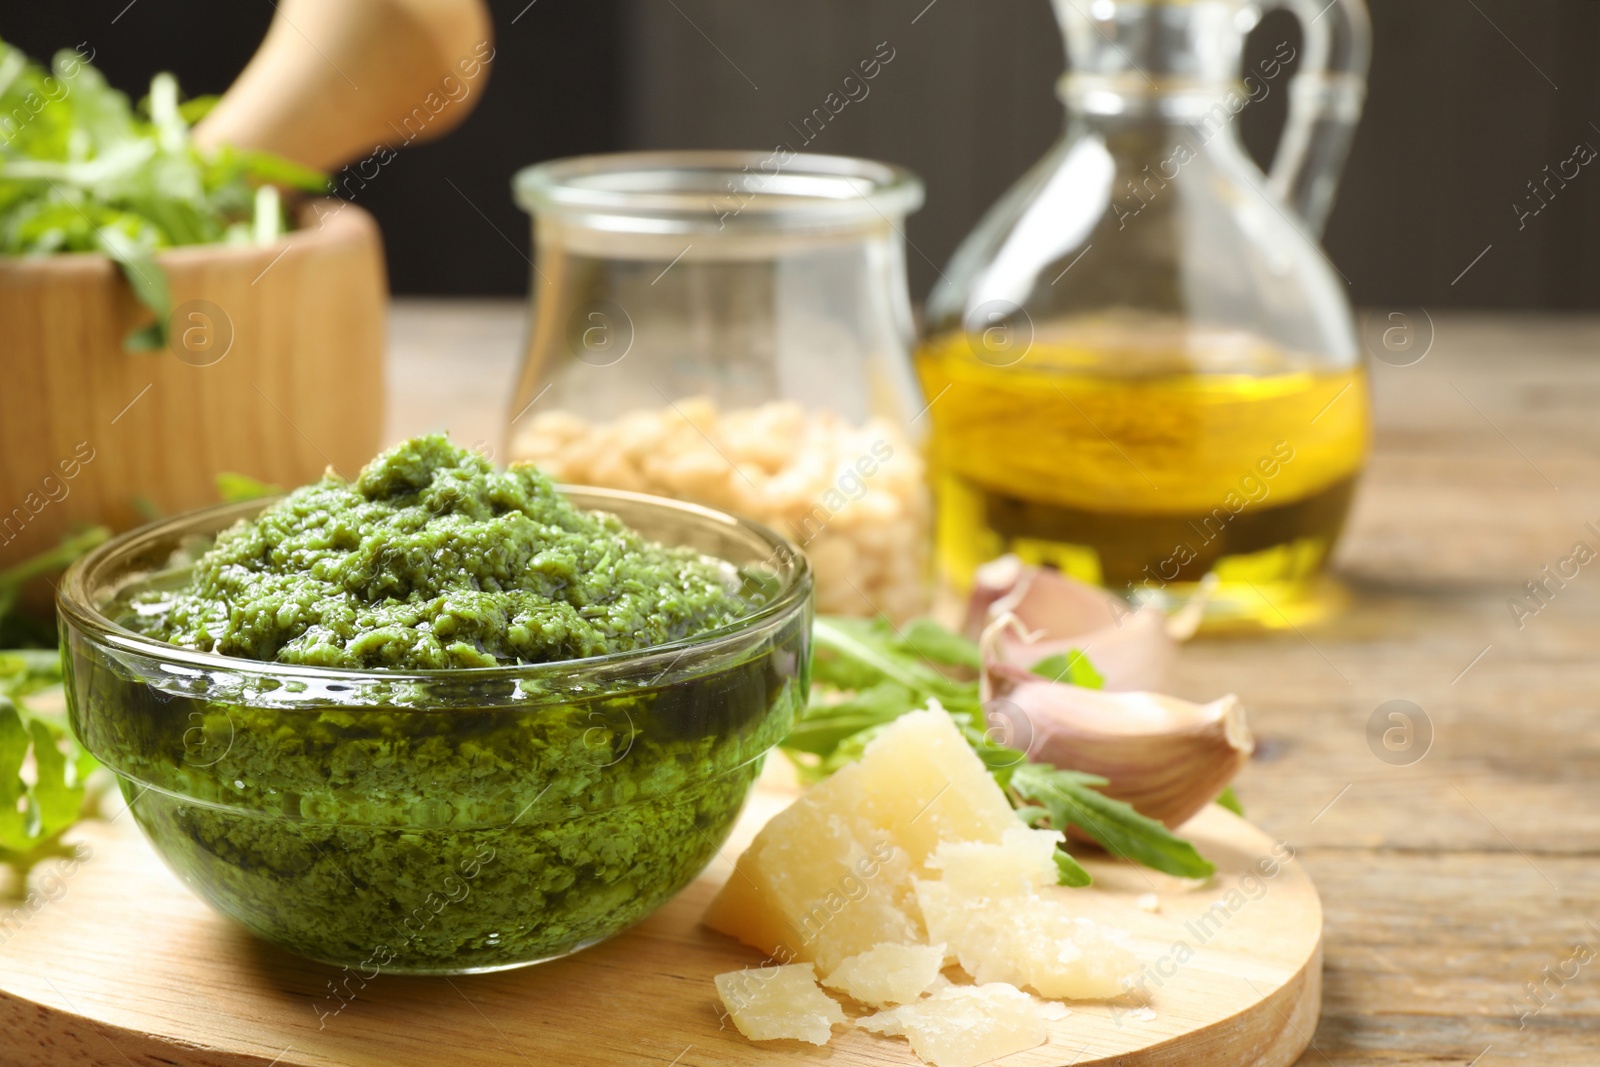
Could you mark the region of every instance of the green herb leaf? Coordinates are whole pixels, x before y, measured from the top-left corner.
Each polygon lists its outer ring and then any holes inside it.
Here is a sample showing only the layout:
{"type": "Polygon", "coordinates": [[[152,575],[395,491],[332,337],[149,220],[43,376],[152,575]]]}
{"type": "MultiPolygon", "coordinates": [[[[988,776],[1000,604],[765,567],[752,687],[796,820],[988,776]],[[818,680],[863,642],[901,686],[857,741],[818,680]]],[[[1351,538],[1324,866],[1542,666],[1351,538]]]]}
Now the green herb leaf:
{"type": "Polygon", "coordinates": [[[123,343],[124,350],[131,353],[145,353],[162,351],[166,346],[166,330],[163,322],[159,320],[131,330],[125,337],[123,343]]]}
{"type": "Polygon", "coordinates": [[[28,801],[28,787],[21,774],[32,739],[10,698],[0,697],[0,851],[22,852],[31,848],[36,839],[29,826],[31,811],[28,801]]]}
{"type": "Polygon", "coordinates": [[[1126,803],[1107,797],[1095,787],[1107,784],[1106,780],[1092,775],[1057,769],[1046,764],[1028,763],[1014,768],[1009,787],[1024,800],[1041,806],[1049,812],[1052,828],[1063,831],[1074,825],[1113,854],[1169,874],[1189,878],[1207,878],[1215,872],[1214,866],[1198,854],[1193,845],[1172,833],[1161,823],[1143,816],[1126,803]]]}
{"type": "Polygon", "coordinates": [[[88,551],[110,538],[110,530],[102,526],[94,526],[70,534],[55,548],[34,556],[0,572],[0,589],[17,588],[35,578],[63,568],[88,551]]]}
{"type": "Polygon", "coordinates": [[[217,104],[220,100],[220,96],[213,94],[194,97],[179,104],[179,113],[185,123],[192,127],[200,122],[217,104]]]}
{"type": "Polygon", "coordinates": [[[909,645],[883,620],[866,620],[827,616],[816,618],[813,630],[814,649],[813,678],[841,689],[858,690],[885,680],[896,682],[912,693],[916,707],[923,706],[930,697],[947,704],[977,705],[976,686],[947,678],[913,651],[908,651],[909,645]]]}
{"type": "Polygon", "coordinates": [[[39,838],[47,839],[76,822],[82,809],[85,796],[84,784],[70,780],[71,775],[61,736],[41,719],[33,718],[28,725],[33,744],[32,749],[36,779],[32,791],[34,807],[38,822],[36,833],[39,838]]]}
{"type": "MultiPolygon", "coordinates": [[[[0,651],[0,864],[10,865],[20,873],[14,884],[22,885],[28,867],[51,854],[55,838],[79,820],[84,810],[87,776],[97,764],[74,740],[63,713],[45,714],[29,698],[60,686],[63,674],[60,652],[53,648],[0,651]]],[[[22,616],[7,616],[25,582],[62,567],[109,537],[107,529],[98,526],[71,535],[55,548],[0,571],[0,632],[9,638],[24,630],[22,616]]]]}
{"type": "Polygon", "coordinates": [[[1224,788],[1223,792],[1217,797],[1215,803],[1241,817],[1245,815],[1244,809],[1231,785],[1224,788]]]}
{"type": "Polygon", "coordinates": [[[1065,653],[1056,653],[1042,659],[1030,668],[1032,673],[1054,682],[1059,682],[1090,689],[1102,689],[1104,684],[1104,678],[1093,666],[1084,653],[1075,649],[1065,653]]]}
{"type": "Polygon", "coordinates": [[[1072,887],[1085,887],[1092,884],[1092,878],[1088,871],[1081,866],[1073,856],[1058,847],[1053,853],[1058,873],[1058,885],[1072,887]]]}
{"type": "Polygon", "coordinates": [[[325,195],[331,191],[332,183],[329,177],[321,172],[265,152],[239,149],[235,150],[237,159],[245,174],[254,179],[314,194],[325,195]]]}
{"type": "Polygon", "coordinates": [[[1008,790],[1013,769],[1027,762],[1026,753],[996,742],[990,735],[996,730],[988,728],[980,710],[977,715],[964,711],[954,711],[949,713],[971,748],[978,756],[1002,790],[1008,790]]]}
{"type": "Polygon", "coordinates": [[[154,259],[161,250],[174,246],[249,240],[253,229],[275,235],[288,225],[281,205],[266,202],[262,208],[280,217],[253,223],[257,186],[267,183],[314,192],[326,192],[327,177],[264,153],[222,149],[202,154],[189,131],[213,103],[210,97],[181,102],[178,84],[171,74],[157,74],[139,111],[75,50],[56,53],[50,72],[0,40],[0,116],[7,116],[0,144],[0,255],[32,255],[87,251],[104,253],[118,264],[140,302],[154,314],[156,322],[134,331],[124,343],[133,352],[162,349],[171,302],[165,273],[154,259]]]}
{"type": "Polygon", "coordinates": [[[913,654],[929,661],[976,671],[981,669],[982,664],[980,651],[976,643],[947,629],[931,618],[919,617],[905,624],[897,636],[894,646],[904,653],[913,654]]]}
{"type": "Polygon", "coordinates": [[[240,502],[279,494],[284,491],[280,487],[237,472],[223,471],[216,475],[215,482],[219,498],[226,503],[240,502]]]}
{"type": "Polygon", "coordinates": [[[11,697],[0,696],[0,861],[12,861],[26,856],[76,822],[82,813],[86,790],[79,769],[86,771],[89,765],[83,765],[82,753],[63,726],[53,724],[38,716],[25,716],[11,697]]]}
{"type": "Polygon", "coordinates": [[[898,683],[886,681],[866,688],[833,703],[812,706],[783,742],[786,748],[825,757],[834,752],[846,739],[865,730],[894,720],[917,705],[911,691],[898,683]]]}

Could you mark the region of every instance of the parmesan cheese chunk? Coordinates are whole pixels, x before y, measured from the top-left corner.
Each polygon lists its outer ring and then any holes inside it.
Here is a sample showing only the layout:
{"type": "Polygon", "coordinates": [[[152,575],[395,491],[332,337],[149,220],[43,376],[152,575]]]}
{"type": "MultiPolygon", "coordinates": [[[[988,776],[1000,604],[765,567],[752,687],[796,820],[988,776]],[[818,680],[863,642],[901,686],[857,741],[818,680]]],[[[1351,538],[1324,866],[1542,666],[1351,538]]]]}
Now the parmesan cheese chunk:
{"type": "Polygon", "coordinates": [[[1035,1001],[1016,987],[998,982],[977,986],[950,986],[920,1000],[889,1009],[857,1021],[859,1026],[876,1033],[907,1037],[915,1054],[935,1067],[971,1067],[1043,1044],[1049,1036],[1035,1001]]]}
{"type": "Polygon", "coordinates": [[[939,978],[945,955],[945,946],[885,943],[845,960],[821,981],[823,985],[843,992],[860,1003],[880,1007],[913,1001],[933,987],[939,978]]]}
{"type": "Polygon", "coordinates": [[[829,1040],[833,1025],[847,1022],[840,1006],[818,987],[813,966],[807,963],[747,969],[718,975],[713,979],[723,1004],[737,1028],[745,1037],[756,1041],[792,1039],[823,1045],[829,1040]]]}
{"type": "Polygon", "coordinates": [[[926,863],[942,845],[960,842],[998,843],[1019,824],[1004,795],[946,713],[936,708],[902,715],[866,746],[862,758],[821,782],[769,821],[737,862],[735,870],[706,913],[705,923],[783,961],[815,961],[822,973],[831,973],[845,960],[885,942],[914,943],[926,941],[912,879],[938,873],[926,863]]]}

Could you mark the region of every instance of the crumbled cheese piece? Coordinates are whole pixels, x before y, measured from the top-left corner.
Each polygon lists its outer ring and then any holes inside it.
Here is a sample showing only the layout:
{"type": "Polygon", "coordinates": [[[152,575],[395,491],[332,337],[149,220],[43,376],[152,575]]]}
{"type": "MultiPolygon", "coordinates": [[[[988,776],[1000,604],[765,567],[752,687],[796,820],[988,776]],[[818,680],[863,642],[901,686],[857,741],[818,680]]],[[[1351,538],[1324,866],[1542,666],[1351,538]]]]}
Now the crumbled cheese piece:
{"type": "Polygon", "coordinates": [[[926,865],[940,872],[939,879],[959,896],[970,899],[1027,894],[1057,884],[1058,873],[1053,854],[1063,838],[1062,833],[1014,825],[1003,832],[1000,842],[968,841],[942,844],[926,865]]]}
{"type": "Polygon", "coordinates": [[[829,1040],[833,1025],[844,1023],[846,1019],[839,1005],[818,987],[813,965],[806,963],[745,969],[716,976],[715,983],[724,1007],[740,1032],[751,1040],[795,1039],[821,1046],[829,1040]]]}
{"type": "Polygon", "coordinates": [[[1137,979],[1138,963],[1131,951],[1118,941],[1118,934],[1087,919],[1075,917],[1054,891],[1049,895],[1032,893],[990,898],[963,898],[944,882],[916,880],[916,895],[930,937],[949,944],[962,968],[979,983],[1005,982],[1027,987],[1048,998],[1097,999],[1119,996],[1137,979]]]}
{"type": "Polygon", "coordinates": [[[1160,901],[1156,894],[1152,893],[1147,893],[1138,897],[1136,901],[1137,906],[1143,911],[1154,914],[1160,912],[1160,901]]]}
{"type": "Polygon", "coordinates": [[[970,1067],[1044,1044],[1049,1036],[1034,1000],[1021,990],[1006,984],[994,983],[977,986],[950,986],[920,1000],[889,1009],[857,1021],[859,1026],[875,1033],[907,1037],[915,1054],[936,1067],[970,1067]]]}
{"type": "Polygon", "coordinates": [[[932,709],[903,715],[866,747],[863,757],[816,785],[767,824],[744,854],[705,916],[705,923],[783,961],[813,961],[827,974],[848,958],[883,942],[925,943],[911,879],[936,874],[925,862],[944,844],[958,842],[998,842],[1019,824],[1002,791],[944,710],[932,709]]]}
{"type": "Polygon", "coordinates": [[[941,978],[946,946],[884,943],[845,960],[821,981],[824,986],[844,992],[856,1001],[876,1007],[911,1002],[929,990],[941,978]]]}

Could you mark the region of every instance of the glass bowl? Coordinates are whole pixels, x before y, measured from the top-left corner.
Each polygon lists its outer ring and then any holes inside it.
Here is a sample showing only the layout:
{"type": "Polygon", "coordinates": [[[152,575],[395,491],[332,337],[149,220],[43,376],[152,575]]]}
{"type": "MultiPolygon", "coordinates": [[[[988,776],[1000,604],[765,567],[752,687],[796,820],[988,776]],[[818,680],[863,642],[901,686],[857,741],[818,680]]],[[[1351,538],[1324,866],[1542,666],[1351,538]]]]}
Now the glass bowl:
{"type": "Polygon", "coordinates": [[[130,587],[177,583],[216,534],[271,503],[259,500],[190,513],[119,536],[76,563],[63,580],[58,601],[73,730],[87,749],[115,772],[135,820],[157,853],[194,893],[262,937],[299,954],[362,972],[464,974],[530,964],[576,952],[643,919],[697,876],[726,838],[770,748],[785,736],[807,698],[811,577],[805,558],[778,534],[715,510],[626,492],[562,486],[577,506],[613,513],[648,538],[727,560],[766,598],[762,606],[728,626],[654,648],[563,662],[464,670],[400,671],[310,668],[194,652],[141,636],[117,624],[118,605],[130,587]]]}

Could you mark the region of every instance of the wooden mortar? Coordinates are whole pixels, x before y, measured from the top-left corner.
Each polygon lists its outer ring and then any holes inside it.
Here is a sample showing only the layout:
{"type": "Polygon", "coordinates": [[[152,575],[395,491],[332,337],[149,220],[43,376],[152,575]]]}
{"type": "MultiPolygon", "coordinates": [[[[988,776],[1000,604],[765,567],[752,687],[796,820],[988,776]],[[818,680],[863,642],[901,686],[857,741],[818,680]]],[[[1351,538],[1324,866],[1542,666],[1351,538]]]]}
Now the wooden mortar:
{"type": "MultiPolygon", "coordinates": [[[[106,523],[117,529],[218,501],[217,474],[232,471],[287,488],[317,479],[328,466],[351,477],[382,445],[386,279],[380,236],[371,216],[345,199],[308,203],[298,212],[299,228],[269,247],[192,246],[170,250],[156,257],[169,276],[173,309],[167,350],[131,354],[122,347],[126,333],[149,318],[109,259],[88,253],[0,260],[0,569],[52,546],[76,524],[106,523]]],[[[250,64],[194,133],[202,149],[225,143],[273,152],[314,168],[333,170],[384,142],[433,139],[458,124],[478,102],[493,58],[493,28],[485,0],[280,0],[269,32],[250,64]]]]}
{"type": "Polygon", "coordinates": [[[379,448],[383,422],[386,276],[379,232],[370,215],[354,205],[331,202],[304,207],[299,228],[270,246],[192,246],[169,250],[156,257],[169,276],[174,310],[169,348],[149,353],[127,352],[123,338],[148,317],[114,263],[92,252],[0,260],[0,511],[0,568],[50,547],[77,524],[107,523],[120,530],[145,522],[152,511],[169,514],[218,502],[217,474],[231,471],[289,488],[315,479],[330,465],[350,477],[379,448]]]}

